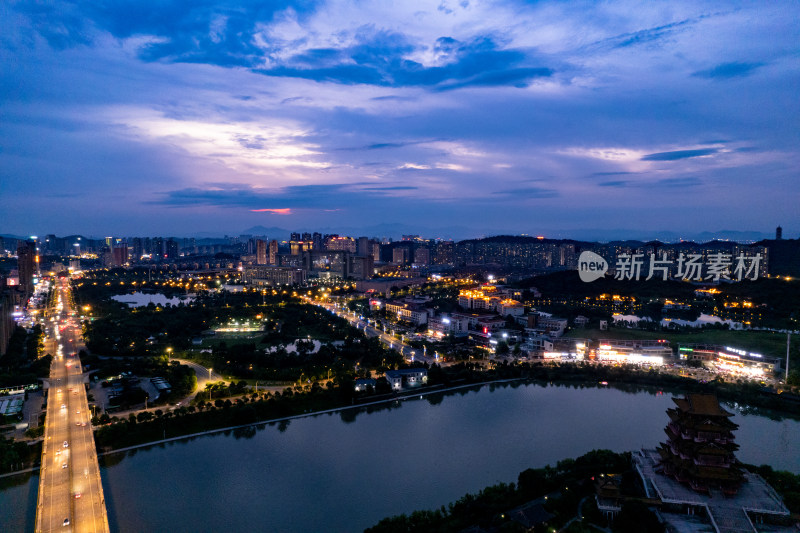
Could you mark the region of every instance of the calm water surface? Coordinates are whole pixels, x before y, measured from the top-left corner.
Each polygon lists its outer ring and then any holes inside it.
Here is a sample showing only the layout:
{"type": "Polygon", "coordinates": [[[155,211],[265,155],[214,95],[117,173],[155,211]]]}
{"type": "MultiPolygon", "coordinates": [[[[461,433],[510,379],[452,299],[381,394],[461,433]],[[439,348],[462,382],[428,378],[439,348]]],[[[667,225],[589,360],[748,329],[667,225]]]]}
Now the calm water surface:
{"type": "MultiPolygon", "coordinates": [[[[278,531],[283,532],[360,531],[388,515],[441,506],[493,483],[515,481],[520,471],[549,464],[599,448],[622,451],[655,446],[663,440],[671,394],[631,393],[611,388],[576,388],[530,385],[487,386],[480,389],[404,401],[389,409],[315,416],[246,432],[231,432],[163,445],[109,457],[101,472],[112,530],[124,532],[159,531],[278,531]]],[[[740,425],[737,436],[740,460],[800,473],[800,456],[795,447],[800,438],[800,421],[774,419],[737,412],[734,421],[740,425]]],[[[37,476],[26,483],[0,492],[0,514],[13,530],[32,530],[31,506],[35,506],[37,476]]]]}

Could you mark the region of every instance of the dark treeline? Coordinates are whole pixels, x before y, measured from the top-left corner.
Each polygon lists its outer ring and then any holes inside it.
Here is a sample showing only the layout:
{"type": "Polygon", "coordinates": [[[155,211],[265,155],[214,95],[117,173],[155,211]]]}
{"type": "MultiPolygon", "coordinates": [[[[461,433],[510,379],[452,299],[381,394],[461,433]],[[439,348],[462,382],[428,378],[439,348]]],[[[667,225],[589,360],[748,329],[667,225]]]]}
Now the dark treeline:
{"type": "MultiPolygon", "coordinates": [[[[218,398],[213,403],[201,401],[200,405],[181,408],[161,414],[154,420],[139,420],[135,417],[121,420],[105,415],[94,423],[107,424],[96,429],[96,440],[99,446],[112,449],[215,429],[264,421],[321,410],[350,406],[356,401],[393,398],[398,395],[386,395],[383,389],[371,394],[354,392],[352,377],[341,376],[322,387],[317,381],[296,390],[288,388],[282,393],[245,396],[234,400],[218,398]]],[[[800,414],[797,405],[776,395],[766,395],[757,388],[716,382],[702,383],[695,380],[631,367],[617,366],[565,364],[561,365],[513,365],[501,364],[490,370],[483,370],[477,364],[463,363],[444,368],[434,365],[429,368],[429,386],[415,389],[415,393],[453,386],[507,379],[544,383],[571,383],[578,386],[598,386],[598,382],[605,381],[631,393],[649,390],[666,389],[677,393],[694,392],[716,392],[721,399],[751,405],[750,409],[767,408],[766,415],[773,417],[785,413],[791,416],[800,414]]],[[[218,396],[243,392],[243,388],[237,384],[238,390],[223,390],[218,396]]]]}
{"type": "Polygon", "coordinates": [[[0,472],[4,473],[18,471],[38,464],[42,453],[42,443],[38,442],[33,445],[29,445],[25,442],[8,439],[0,436],[0,472]]]}
{"type": "Polygon", "coordinates": [[[197,406],[181,407],[171,411],[162,412],[158,410],[153,414],[154,418],[132,416],[95,429],[95,442],[100,450],[121,448],[168,438],[216,429],[255,423],[340,406],[349,405],[352,401],[352,393],[344,388],[322,387],[315,383],[307,393],[296,394],[289,388],[282,393],[255,395],[234,400],[218,398],[213,402],[201,402],[197,406]]]}
{"type": "MultiPolygon", "coordinates": [[[[509,512],[528,502],[539,502],[552,516],[547,522],[539,525],[534,531],[551,531],[554,526],[562,526],[575,514],[580,500],[592,493],[594,487],[593,480],[602,475],[630,473],[630,453],[619,454],[606,450],[595,450],[578,458],[559,461],[555,467],[548,466],[537,469],[528,469],[520,473],[516,483],[502,483],[488,487],[475,494],[467,494],[455,502],[434,510],[416,511],[409,515],[404,514],[383,519],[364,533],[454,533],[474,527],[490,530],[508,532],[519,532],[528,531],[522,525],[513,521],[513,514],[509,512]]],[[[600,516],[589,516],[596,519],[600,520],[600,516]]],[[[649,529],[638,529],[643,532],[649,529]]]]}
{"type": "Polygon", "coordinates": [[[47,376],[52,359],[50,355],[41,356],[43,348],[43,331],[41,325],[37,324],[29,332],[24,328],[17,326],[10,339],[6,354],[0,360],[0,386],[10,386],[36,383],[38,378],[47,376]]]}

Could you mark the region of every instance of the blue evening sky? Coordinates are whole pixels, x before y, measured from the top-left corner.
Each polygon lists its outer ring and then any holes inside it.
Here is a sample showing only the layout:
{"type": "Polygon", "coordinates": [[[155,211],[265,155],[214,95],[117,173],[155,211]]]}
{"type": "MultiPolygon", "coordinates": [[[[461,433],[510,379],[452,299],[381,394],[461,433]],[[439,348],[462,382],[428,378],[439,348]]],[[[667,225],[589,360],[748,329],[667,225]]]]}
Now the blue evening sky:
{"type": "Polygon", "coordinates": [[[107,0],[45,2],[11,1],[0,4],[0,233],[79,233],[101,235],[232,233],[257,225],[299,229],[364,227],[399,222],[431,236],[441,228],[460,228],[480,234],[508,232],[580,237],[586,228],[686,231],[751,230],[771,233],[780,223],[789,237],[800,235],[800,2],[719,2],[673,1],[549,2],[450,0],[396,2],[344,0],[301,1],[107,0]]]}

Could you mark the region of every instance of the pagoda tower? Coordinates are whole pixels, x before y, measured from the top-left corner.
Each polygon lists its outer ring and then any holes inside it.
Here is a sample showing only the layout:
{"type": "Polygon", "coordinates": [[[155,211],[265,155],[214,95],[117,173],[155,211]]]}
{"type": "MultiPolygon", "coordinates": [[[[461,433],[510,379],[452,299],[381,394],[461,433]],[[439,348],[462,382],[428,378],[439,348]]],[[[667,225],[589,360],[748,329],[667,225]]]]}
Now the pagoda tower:
{"type": "Polygon", "coordinates": [[[669,440],[659,446],[658,451],[661,457],[660,465],[664,474],[672,477],[678,481],[687,484],[696,491],[710,494],[711,489],[719,489],[728,496],[736,493],[744,478],[742,470],[734,454],[738,447],[734,440],[733,432],[739,426],[728,419],[734,415],[721,407],[715,394],[690,394],[683,398],[672,398],[677,407],[666,410],[670,420],[665,430],[669,440]]]}

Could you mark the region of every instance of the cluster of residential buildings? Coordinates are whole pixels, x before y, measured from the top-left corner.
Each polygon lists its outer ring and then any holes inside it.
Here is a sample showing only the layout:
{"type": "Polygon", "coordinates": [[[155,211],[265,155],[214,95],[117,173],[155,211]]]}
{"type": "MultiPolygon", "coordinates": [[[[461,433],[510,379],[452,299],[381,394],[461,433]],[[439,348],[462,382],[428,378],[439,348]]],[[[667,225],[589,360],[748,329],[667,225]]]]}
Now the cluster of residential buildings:
{"type": "Polygon", "coordinates": [[[552,351],[554,344],[564,333],[568,325],[568,319],[555,317],[543,312],[531,311],[526,313],[524,305],[514,297],[520,297],[520,291],[492,284],[486,284],[461,290],[458,297],[460,311],[438,313],[429,303],[431,298],[424,296],[408,296],[398,300],[383,300],[375,297],[369,301],[371,310],[383,310],[388,319],[413,326],[417,329],[423,329],[429,338],[441,339],[447,336],[468,337],[474,344],[495,350],[501,341],[507,344],[519,344],[526,357],[542,357],[545,352],[552,351]],[[507,327],[510,319],[517,327],[507,327]]]}
{"type": "MultiPolygon", "coordinates": [[[[313,232],[292,232],[288,239],[246,234],[216,239],[161,237],[108,237],[96,239],[75,235],[60,237],[53,234],[27,239],[0,237],[0,257],[17,257],[17,268],[0,269],[0,354],[14,328],[10,315],[26,305],[37,273],[45,270],[55,272],[100,267],[127,267],[139,265],[157,265],[188,273],[226,274],[252,285],[301,285],[313,279],[347,279],[359,281],[359,290],[373,289],[380,292],[437,274],[493,271],[504,274],[510,279],[558,270],[576,269],[579,255],[584,251],[593,251],[607,260],[613,275],[619,257],[654,257],[679,269],[681,255],[691,254],[705,262],[721,255],[759,257],[752,265],[759,275],[800,276],[800,239],[783,239],[780,227],[775,238],[754,244],[714,241],[701,244],[690,242],[671,244],[633,241],[598,243],[525,236],[501,236],[460,241],[425,239],[417,235],[405,235],[400,239],[359,237],[313,232]]],[[[521,295],[496,292],[487,287],[478,287],[459,296],[459,305],[471,314],[493,313],[527,321],[521,295]]],[[[491,331],[484,318],[469,316],[436,317],[421,311],[412,301],[397,308],[403,320],[419,325],[431,323],[431,330],[443,334],[491,331]]],[[[604,295],[581,302],[584,307],[622,314],[638,314],[642,305],[634,298],[604,295]]],[[[756,324],[762,319],[763,308],[734,303],[719,308],[715,314],[738,322],[756,324]]]]}
{"type": "MultiPolygon", "coordinates": [[[[403,272],[406,276],[458,269],[489,269],[511,275],[528,275],[550,271],[576,269],[579,256],[584,251],[595,252],[607,260],[613,274],[619,258],[625,256],[653,257],[671,264],[669,275],[676,275],[681,267],[678,261],[681,254],[695,256],[704,262],[719,254],[735,257],[741,254],[747,257],[760,256],[758,274],[800,276],[800,240],[782,239],[782,231],[777,231],[776,238],[753,244],[743,244],[727,241],[665,243],[630,241],[601,243],[527,236],[500,236],[459,241],[423,238],[418,235],[404,235],[401,239],[360,237],[314,232],[292,232],[287,239],[248,234],[212,239],[165,237],[108,237],[96,239],[75,235],[60,237],[50,233],[43,238],[33,237],[35,252],[42,257],[68,257],[78,263],[66,265],[78,269],[81,263],[111,267],[141,264],[170,264],[179,269],[230,268],[263,266],[303,268],[311,278],[320,275],[367,280],[375,275],[403,272]]],[[[0,255],[17,249],[17,240],[0,238],[0,255]]]]}

